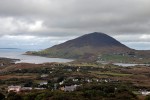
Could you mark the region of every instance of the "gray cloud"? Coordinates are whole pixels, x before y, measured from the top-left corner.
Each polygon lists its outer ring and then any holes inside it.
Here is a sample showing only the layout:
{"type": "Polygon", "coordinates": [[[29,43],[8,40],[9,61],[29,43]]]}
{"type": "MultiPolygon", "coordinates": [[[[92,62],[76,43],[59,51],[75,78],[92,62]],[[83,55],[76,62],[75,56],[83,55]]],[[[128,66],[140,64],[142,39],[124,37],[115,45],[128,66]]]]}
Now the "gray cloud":
{"type": "Polygon", "coordinates": [[[106,33],[118,39],[122,42],[149,42],[150,38],[149,39],[150,29],[149,30],[150,22],[150,15],[149,11],[150,7],[150,0],[94,0],[0,0],[0,36],[8,35],[15,36],[25,36],[48,37],[56,37],[61,38],[66,36],[70,38],[80,36],[84,34],[97,31],[106,33]],[[149,38],[140,38],[144,35],[149,38]],[[127,36],[133,37],[135,38],[130,38],[127,36]]]}

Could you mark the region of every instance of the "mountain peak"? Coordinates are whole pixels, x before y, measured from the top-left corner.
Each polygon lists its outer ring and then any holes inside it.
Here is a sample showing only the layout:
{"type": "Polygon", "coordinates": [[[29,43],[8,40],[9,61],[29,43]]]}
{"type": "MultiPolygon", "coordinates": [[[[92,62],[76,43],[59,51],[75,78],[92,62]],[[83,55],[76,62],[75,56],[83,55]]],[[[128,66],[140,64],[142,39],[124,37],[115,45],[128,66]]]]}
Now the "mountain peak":
{"type": "Polygon", "coordinates": [[[103,35],[107,35],[105,33],[99,32],[92,32],[94,33],[89,33],[89,35],[91,34],[95,35],[98,34],[101,35],[99,34],[103,35]]]}
{"type": "MultiPolygon", "coordinates": [[[[107,36],[105,35],[109,36],[107,34],[100,32],[92,32],[94,33],[90,33],[83,35],[84,36],[99,36],[102,35],[100,36],[104,35],[107,36]]],[[[82,36],[81,36],[81,37],[82,37],[82,36]]]]}
{"type": "MultiPolygon", "coordinates": [[[[98,32],[94,32],[92,33],[86,34],[82,36],[72,40],[68,41],[62,44],[66,44],[69,46],[80,47],[86,46],[97,47],[102,47],[117,46],[124,47],[128,48],[126,46],[120,43],[120,42],[104,33],[98,32]]],[[[65,45],[61,45],[63,46],[65,45]]]]}
{"type": "Polygon", "coordinates": [[[111,37],[106,34],[99,32],[94,32],[92,33],[86,34],[80,37],[76,38],[72,40],[67,41],[61,44],[57,45],[54,46],[46,49],[42,51],[36,53],[36,55],[39,55],[51,57],[68,58],[80,58],[90,56],[96,56],[102,53],[111,53],[126,52],[132,50],[126,46],[122,44],[118,41],[115,39],[111,37]]]}

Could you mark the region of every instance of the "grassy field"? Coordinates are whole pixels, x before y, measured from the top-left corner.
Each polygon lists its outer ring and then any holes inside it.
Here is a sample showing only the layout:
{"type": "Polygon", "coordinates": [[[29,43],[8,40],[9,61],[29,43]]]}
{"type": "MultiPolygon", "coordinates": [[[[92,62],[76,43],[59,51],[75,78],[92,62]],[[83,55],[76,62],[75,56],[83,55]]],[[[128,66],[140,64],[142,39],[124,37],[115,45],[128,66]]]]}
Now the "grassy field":
{"type": "Polygon", "coordinates": [[[91,73],[99,75],[104,75],[113,76],[117,76],[121,77],[126,76],[124,77],[128,76],[131,76],[133,74],[128,74],[120,73],[108,72],[104,72],[94,71],[90,71],[91,73]]]}
{"type": "Polygon", "coordinates": [[[130,61],[131,57],[120,55],[112,55],[114,54],[110,55],[112,54],[108,55],[110,54],[105,54],[101,56],[101,58],[103,61],[116,62],[126,62],[130,61]]]}
{"type": "Polygon", "coordinates": [[[34,79],[38,76],[35,74],[25,73],[27,74],[12,74],[4,75],[0,75],[0,80],[4,80],[14,78],[22,79],[20,78],[30,79],[34,79]]]}
{"type": "Polygon", "coordinates": [[[109,62],[113,62],[128,63],[140,63],[138,64],[142,63],[145,64],[143,63],[148,64],[150,60],[150,59],[145,57],[145,56],[138,55],[134,55],[130,56],[132,55],[123,54],[119,55],[120,54],[104,54],[100,56],[99,55],[99,60],[102,61],[109,62]]]}

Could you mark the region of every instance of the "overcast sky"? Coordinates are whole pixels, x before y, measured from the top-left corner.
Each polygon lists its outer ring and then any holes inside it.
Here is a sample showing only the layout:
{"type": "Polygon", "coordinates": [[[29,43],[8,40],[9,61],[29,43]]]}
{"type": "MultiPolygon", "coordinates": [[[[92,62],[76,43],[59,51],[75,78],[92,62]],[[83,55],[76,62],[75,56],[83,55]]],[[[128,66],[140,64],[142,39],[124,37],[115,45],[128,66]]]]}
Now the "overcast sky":
{"type": "Polygon", "coordinates": [[[102,32],[107,34],[115,38],[121,42],[132,48],[137,49],[150,49],[150,0],[0,0],[0,47],[13,47],[31,49],[41,49],[49,47],[55,44],[61,43],[67,40],[72,39],[81,35],[93,32],[102,32]]]}

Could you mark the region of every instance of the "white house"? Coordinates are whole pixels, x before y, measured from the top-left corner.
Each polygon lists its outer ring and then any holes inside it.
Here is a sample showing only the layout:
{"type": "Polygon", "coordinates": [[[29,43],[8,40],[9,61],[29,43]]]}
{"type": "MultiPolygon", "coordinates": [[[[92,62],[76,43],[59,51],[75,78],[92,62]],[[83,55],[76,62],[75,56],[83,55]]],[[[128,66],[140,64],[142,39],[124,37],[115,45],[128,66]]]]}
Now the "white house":
{"type": "Polygon", "coordinates": [[[38,83],[41,85],[47,85],[49,83],[46,81],[42,81],[38,83]]]}
{"type": "Polygon", "coordinates": [[[21,90],[24,91],[28,90],[32,90],[32,87],[22,87],[21,90]]]}
{"type": "Polygon", "coordinates": [[[75,90],[76,88],[76,86],[72,85],[70,86],[65,86],[64,89],[65,93],[66,91],[70,92],[75,90]]]}
{"type": "Polygon", "coordinates": [[[60,82],[59,81],[59,85],[65,84],[64,83],[64,81],[60,82]]]}
{"type": "Polygon", "coordinates": [[[67,91],[70,92],[75,91],[77,87],[78,86],[80,85],[70,85],[72,86],[67,86],[59,88],[62,89],[60,90],[67,92],[67,91]]]}
{"type": "Polygon", "coordinates": [[[12,91],[15,92],[20,92],[21,88],[21,86],[8,86],[8,92],[12,91]]]}
{"type": "Polygon", "coordinates": [[[44,90],[46,88],[33,88],[36,90],[44,90]]]}
{"type": "Polygon", "coordinates": [[[79,80],[77,79],[73,79],[74,82],[77,82],[79,80]]]}
{"type": "Polygon", "coordinates": [[[145,95],[149,95],[150,93],[150,91],[141,91],[141,94],[147,96],[145,95]]]}
{"type": "Polygon", "coordinates": [[[48,74],[42,74],[41,77],[42,78],[48,77],[48,74]]]}
{"type": "Polygon", "coordinates": [[[3,62],[2,64],[1,62],[0,66],[4,66],[3,62]]]}

